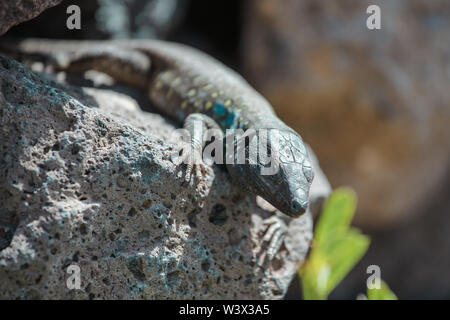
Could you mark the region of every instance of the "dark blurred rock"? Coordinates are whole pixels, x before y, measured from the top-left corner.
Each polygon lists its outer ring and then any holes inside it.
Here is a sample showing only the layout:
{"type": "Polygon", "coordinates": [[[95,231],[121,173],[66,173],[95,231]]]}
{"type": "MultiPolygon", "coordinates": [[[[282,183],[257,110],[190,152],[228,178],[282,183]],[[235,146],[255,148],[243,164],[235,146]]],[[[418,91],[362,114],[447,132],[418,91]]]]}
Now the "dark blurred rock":
{"type": "Polygon", "coordinates": [[[315,150],[323,168],[333,186],[350,185],[356,189],[359,199],[357,223],[370,227],[377,227],[397,222],[422,210],[433,194],[441,188],[446,173],[449,169],[450,149],[450,91],[448,85],[450,78],[450,2],[442,0],[363,1],[357,0],[333,1],[298,1],[252,0],[246,8],[243,42],[244,65],[251,82],[270,100],[282,118],[300,132],[315,150]],[[370,31],[366,27],[366,9],[370,3],[381,6],[381,30],[370,31]]]}
{"type": "Polygon", "coordinates": [[[7,30],[13,26],[18,24],[24,21],[29,20],[39,15],[43,11],[48,8],[56,5],[63,0],[9,0],[7,1],[0,1],[0,35],[4,34],[7,30]]]}

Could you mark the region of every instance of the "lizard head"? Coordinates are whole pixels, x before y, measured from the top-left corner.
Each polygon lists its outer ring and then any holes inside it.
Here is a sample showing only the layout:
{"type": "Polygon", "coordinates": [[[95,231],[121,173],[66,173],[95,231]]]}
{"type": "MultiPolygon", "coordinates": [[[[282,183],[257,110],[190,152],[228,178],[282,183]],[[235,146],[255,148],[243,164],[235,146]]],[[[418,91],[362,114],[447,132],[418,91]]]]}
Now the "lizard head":
{"type": "MultiPolygon", "coordinates": [[[[238,161],[231,165],[227,165],[227,169],[232,177],[233,181],[237,181],[251,192],[260,196],[270,203],[283,213],[291,217],[297,217],[303,214],[306,210],[308,206],[309,191],[314,175],[309,159],[308,152],[300,136],[291,130],[282,130],[270,129],[266,135],[267,139],[259,133],[249,137],[247,143],[240,144],[245,150],[245,163],[240,165],[238,161]],[[268,142],[264,144],[259,143],[263,139],[268,142]],[[257,159],[257,161],[253,161],[250,159],[257,159]],[[255,148],[255,144],[259,147],[255,148]]],[[[236,149],[235,161],[240,153],[239,143],[236,149]]]]}

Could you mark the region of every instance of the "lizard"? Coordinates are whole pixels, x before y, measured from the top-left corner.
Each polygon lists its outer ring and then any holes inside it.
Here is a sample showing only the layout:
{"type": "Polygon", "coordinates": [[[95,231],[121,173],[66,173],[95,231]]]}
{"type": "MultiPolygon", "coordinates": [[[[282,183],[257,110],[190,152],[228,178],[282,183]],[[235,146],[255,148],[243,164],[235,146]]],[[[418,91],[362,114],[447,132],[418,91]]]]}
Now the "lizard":
{"type": "MultiPolygon", "coordinates": [[[[301,216],[308,208],[309,192],[314,176],[308,153],[308,148],[299,134],[279,119],[268,101],[252,87],[243,77],[214,58],[194,48],[181,44],[157,40],[70,41],[72,40],[57,41],[38,39],[31,39],[1,46],[9,51],[51,57],[57,69],[75,72],[81,72],[91,69],[103,72],[111,76],[118,82],[145,90],[151,102],[158,110],[176,120],[190,133],[194,154],[198,155],[204,147],[204,142],[199,140],[194,131],[196,126],[200,125],[201,129],[218,129],[225,133],[226,130],[241,129],[245,132],[250,129],[257,131],[268,130],[274,139],[268,139],[266,147],[273,160],[277,162],[277,171],[273,174],[261,174],[262,163],[238,163],[231,161],[227,162],[226,167],[233,183],[253,194],[260,196],[276,208],[279,215],[288,219],[266,219],[269,226],[263,240],[270,242],[267,252],[268,258],[272,259],[281,246],[287,226],[283,221],[301,216]]],[[[200,157],[193,158],[191,153],[186,172],[186,181],[190,181],[192,176],[196,177],[204,174],[204,165],[200,157]]],[[[252,151],[247,149],[248,158],[252,151]]]]}

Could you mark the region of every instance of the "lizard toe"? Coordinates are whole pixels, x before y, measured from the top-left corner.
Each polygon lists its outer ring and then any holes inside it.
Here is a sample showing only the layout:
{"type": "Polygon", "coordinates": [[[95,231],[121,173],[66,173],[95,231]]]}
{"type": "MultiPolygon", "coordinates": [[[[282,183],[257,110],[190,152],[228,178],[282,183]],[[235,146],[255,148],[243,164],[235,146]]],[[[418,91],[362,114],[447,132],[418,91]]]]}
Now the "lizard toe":
{"type": "Polygon", "coordinates": [[[283,244],[288,228],[287,224],[275,214],[262,223],[267,227],[261,242],[265,242],[269,243],[265,247],[266,252],[260,256],[258,264],[261,266],[266,262],[270,262],[275,256],[279,251],[283,244]]]}

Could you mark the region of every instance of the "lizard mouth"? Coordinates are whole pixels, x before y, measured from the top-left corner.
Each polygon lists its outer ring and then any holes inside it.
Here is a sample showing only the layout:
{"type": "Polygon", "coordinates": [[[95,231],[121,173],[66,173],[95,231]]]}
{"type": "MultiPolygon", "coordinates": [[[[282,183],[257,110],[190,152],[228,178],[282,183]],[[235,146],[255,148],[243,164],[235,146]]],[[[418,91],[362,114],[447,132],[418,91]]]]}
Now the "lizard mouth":
{"type": "MultiPolygon", "coordinates": [[[[267,201],[270,203],[278,210],[285,215],[294,218],[300,217],[302,215],[306,212],[308,205],[308,203],[303,201],[299,198],[295,198],[289,202],[290,201],[282,201],[285,199],[279,199],[279,201],[267,201]]],[[[267,197],[261,196],[265,199],[269,198],[267,197]]]]}
{"type": "Polygon", "coordinates": [[[279,190],[274,193],[274,190],[267,187],[261,190],[260,196],[267,200],[270,203],[277,209],[287,216],[294,218],[300,217],[302,215],[306,212],[308,205],[308,200],[305,201],[304,192],[304,190],[300,188],[297,190],[292,198],[287,198],[282,196],[283,192],[279,190]],[[273,196],[278,193],[278,196],[273,196]],[[273,199],[270,201],[266,199],[273,199]]]}
{"type": "Polygon", "coordinates": [[[290,208],[289,215],[294,217],[298,217],[305,213],[307,209],[308,205],[307,202],[304,202],[299,199],[293,199],[291,203],[290,208]]]}

